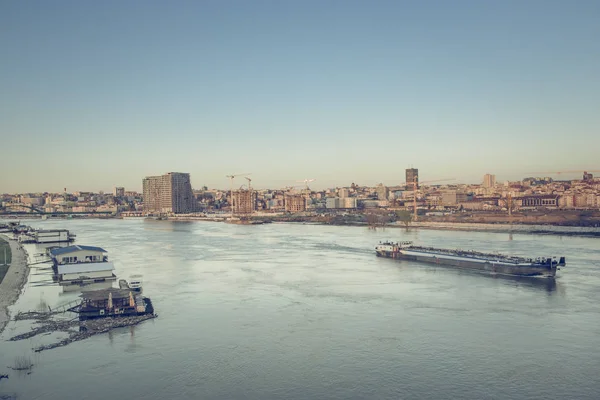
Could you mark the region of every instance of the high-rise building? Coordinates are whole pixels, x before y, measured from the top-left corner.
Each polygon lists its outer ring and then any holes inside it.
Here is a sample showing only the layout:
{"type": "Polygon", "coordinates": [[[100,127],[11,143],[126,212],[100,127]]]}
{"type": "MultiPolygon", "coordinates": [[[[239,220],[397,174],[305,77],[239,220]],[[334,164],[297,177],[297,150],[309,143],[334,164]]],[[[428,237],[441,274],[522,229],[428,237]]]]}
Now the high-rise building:
{"type": "Polygon", "coordinates": [[[144,212],[149,213],[188,213],[196,210],[195,203],[195,199],[192,191],[189,173],[170,172],[164,175],[147,177],[143,179],[144,212]]]}
{"type": "Polygon", "coordinates": [[[483,187],[487,188],[491,188],[495,186],[496,182],[496,180],[495,175],[491,174],[485,174],[483,180],[483,187]]]}
{"type": "Polygon", "coordinates": [[[114,196],[117,197],[124,197],[125,195],[125,191],[124,187],[115,187],[114,190],[114,196]]]}
{"type": "Polygon", "coordinates": [[[405,170],[406,176],[405,175],[406,181],[406,190],[413,190],[413,182],[417,183],[416,184],[416,188],[418,189],[419,188],[418,181],[419,183],[418,176],[418,169],[414,168],[410,168],[405,170]]]}
{"type": "Polygon", "coordinates": [[[349,189],[345,188],[341,188],[339,191],[339,197],[341,198],[345,198],[349,197],[350,193],[349,189]]]}

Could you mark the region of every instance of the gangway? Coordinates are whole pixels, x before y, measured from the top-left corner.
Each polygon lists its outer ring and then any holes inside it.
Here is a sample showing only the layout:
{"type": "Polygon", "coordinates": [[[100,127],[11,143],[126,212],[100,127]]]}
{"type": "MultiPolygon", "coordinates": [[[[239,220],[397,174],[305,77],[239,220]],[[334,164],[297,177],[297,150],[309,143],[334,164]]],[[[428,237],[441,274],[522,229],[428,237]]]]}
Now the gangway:
{"type": "Polygon", "coordinates": [[[71,310],[71,309],[75,307],[81,303],[81,300],[76,299],[78,300],[73,300],[69,302],[61,304],[53,308],[49,307],[50,313],[64,313],[71,310]]]}

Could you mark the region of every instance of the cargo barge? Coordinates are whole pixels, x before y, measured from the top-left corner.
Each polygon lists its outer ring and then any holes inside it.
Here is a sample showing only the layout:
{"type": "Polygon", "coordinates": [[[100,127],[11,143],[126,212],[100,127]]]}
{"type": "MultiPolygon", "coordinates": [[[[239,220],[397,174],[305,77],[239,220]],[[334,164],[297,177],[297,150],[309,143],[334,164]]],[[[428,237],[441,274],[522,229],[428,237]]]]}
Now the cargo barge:
{"type": "Polygon", "coordinates": [[[559,267],[566,266],[565,257],[560,257],[560,259],[544,257],[535,259],[504,255],[484,253],[473,251],[441,249],[437,248],[416,246],[411,242],[385,242],[375,246],[376,256],[396,259],[423,262],[437,265],[485,272],[493,274],[516,276],[541,277],[554,278],[559,267]]]}

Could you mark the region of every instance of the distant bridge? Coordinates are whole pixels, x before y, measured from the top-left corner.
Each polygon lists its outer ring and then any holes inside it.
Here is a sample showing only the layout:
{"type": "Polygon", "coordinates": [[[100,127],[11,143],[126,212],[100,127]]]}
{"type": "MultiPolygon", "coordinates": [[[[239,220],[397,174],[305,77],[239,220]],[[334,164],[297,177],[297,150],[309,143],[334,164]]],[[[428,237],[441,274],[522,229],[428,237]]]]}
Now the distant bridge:
{"type": "Polygon", "coordinates": [[[116,213],[109,211],[80,212],[38,212],[16,211],[0,211],[0,215],[30,215],[34,214],[41,215],[53,216],[70,215],[116,215],[116,213]]]}
{"type": "Polygon", "coordinates": [[[13,211],[18,212],[23,212],[30,213],[45,214],[44,210],[35,206],[21,203],[16,203],[14,204],[10,204],[5,211],[5,212],[9,212],[13,211]],[[16,208],[17,209],[26,209],[31,211],[19,210],[12,210],[16,208]]]}
{"type": "Polygon", "coordinates": [[[15,203],[17,204],[12,204],[4,210],[0,210],[0,215],[32,215],[30,214],[47,215],[51,216],[54,215],[88,215],[86,214],[95,215],[107,215],[116,214],[112,211],[74,212],[48,212],[38,207],[31,205],[19,203],[15,203]]]}

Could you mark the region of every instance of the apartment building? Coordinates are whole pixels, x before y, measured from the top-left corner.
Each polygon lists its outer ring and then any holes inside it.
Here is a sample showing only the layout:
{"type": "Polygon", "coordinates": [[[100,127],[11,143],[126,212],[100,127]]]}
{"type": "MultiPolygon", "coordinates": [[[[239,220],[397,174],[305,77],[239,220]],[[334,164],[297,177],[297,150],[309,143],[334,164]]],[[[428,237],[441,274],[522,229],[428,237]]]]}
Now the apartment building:
{"type": "Polygon", "coordinates": [[[147,177],[143,179],[144,212],[149,213],[189,213],[196,211],[196,202],[192,191],[190,177],[189,173],[170,172],[164,175],[147,177]]]}

